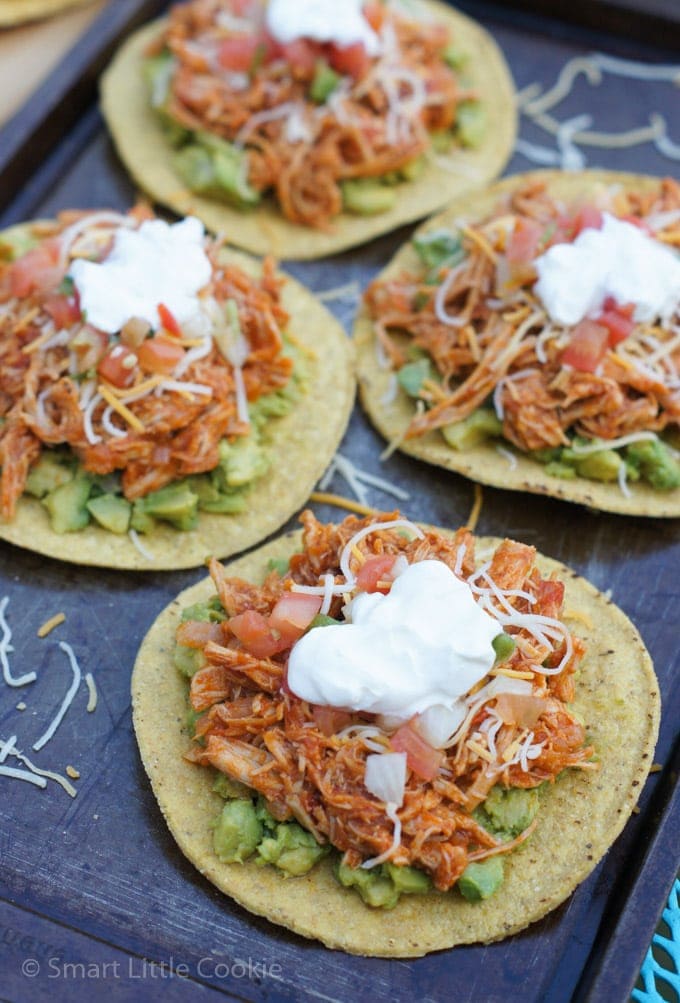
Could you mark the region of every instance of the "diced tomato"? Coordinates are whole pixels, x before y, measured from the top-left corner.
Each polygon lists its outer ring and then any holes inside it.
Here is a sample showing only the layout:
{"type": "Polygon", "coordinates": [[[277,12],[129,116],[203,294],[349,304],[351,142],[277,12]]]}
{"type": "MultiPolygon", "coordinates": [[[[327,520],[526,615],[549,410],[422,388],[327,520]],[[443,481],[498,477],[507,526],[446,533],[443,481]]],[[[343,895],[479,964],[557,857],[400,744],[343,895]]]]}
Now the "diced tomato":
{"type": "Polygon", "coordinates": [[[282,596],[275,605],[269,618],[269,626],[280,635],[283,644],[282,649],[290,646],[301,637],[321,608],[322,602],[322,596],[307,595],[300,593],[290,592],[282,596]]]}
{"type": "Polygon", "coordinates": [[[519,217],[507,245],[506,256],[511,265],[520,264],[530,264],[536,256],[538,246],[544,231],[544,226],[536,221],[519,217]]]}
{"type": "Polygon", "coordinates": [[[249,72],[255,65],[258,52],[263,44],[262,40],[256,35],[250,35],[242,34],[223,39],[219,46],[217,58],[221,66],[228,71],[239,72],[249,72]]]}
{"type": "Polygon", "coordinates": [[[363,15],[375,32],[380,32],[385,20],[386,12],[386,8],[382,3],[373,1],[364,4],[363,11],[363,15]]]}
{"type": "Polygon", "coordinates": [[[224,636],[221,623],[188,620],[181,623],[177,629],[176,636],[177,643],[192,648],[202,648],[209,642],[222,643],[224,636]]]}
{"type": "Polygon", "coordinates": [[[182,332],[179,323],[173,314],[165,304],[159,302],[157,310],[162,327],[177,338],[182,338],[182,332]]]}
{"type": "Polygon", "coordinates": [[[120,388],[128,387],[133,381],[137,364],[137,356],[122,345],[116,345],[111,348],[98,363],[97,371],[100,376],[114,386],[120,388]]]}
{"type": "Polygon", "coordinates": [[[594,372],[606,353],[609,339],[609,330],[600,324],[587,319],[580,322],[573,330],[570,342],[562,356],[562,363],[570,365],[577,370],[585,372],[594,372]]]}
{"type": "Polygon", "coordinates": [[[157,335],[143,341],[135,351],[141,368],[148,372],[165,375],[171,373],[185,354],[184,348],[161,335],[157,335]]]}
{"type": "Polygon", "coordinates": [[[231,631],[241,642],[248,652],[259,658],[267,658],[283,649],[281,638],[275,635],[270,626],[268,619],[256,610],[248,610],[226,621],[231,631]]]}
{"type": "Polygon", "coordinates": [[[105,333],[85,324],[80,329],[76,335],[69,343],[69,348],[75,356],[78,373],[83,373],[96,367],[108,345],[108,337],[105,333]]]}
{"type": "Polygon", "coordinates": [[[641,230],[646,234],[650,236],[654,236],[654,230],[650,227],[646,221],[639,217],[632,215],[626,215],[619,218],[622,220],[635,226],[641,230]]]}
{"type": "Polygon", "coordinates": [[[68,328],[80,320],[81,316],[80,308],[76,299],[67,297],[63,295],[56,295],[48,297],[44,302],[43,309],[47,312],[54,322],[57,328],[61,330],[68,328]]]}
{"type": "Polygon", "coordinates": [[[357,586],[360,590],[371,593],[378,592],[387,593],[390,588],[378,588],[378,583],[387,579],[389,581],[389,575],[397,558],[393,555],[380,555],[368,558],[359,570],[357,576],[357,586]]]}
{"type": "Polygon", "coordinates": [[[338,73],[349,76],[358,81],[368,72],[371,62],[365,47],[360,41],[345,47],[339,47],[332,44],[329,48],[329,63],[338,73]]]}
{"type": "Polygon", "coordinates": [[[436,776],[443,759],[443,753],[429,745],[415,730],[412,726],[412,720],[401,726],[390,739],[390,747],[397,752],[405,752],[407,756],[407,766],[420,777],[425,780],[431,780],[436,776]]]}
{"type": "Polygon", "coordinates": [[[605,309],[597,318],[597,323],[602,325],[607,328],[609,335],[608,343],[610,347],[614,347],[620,342],[626,339],[635,327],[635,322],[629,317],[618,310],[609,310],[605,309]]]}
{"type": "Polygon", "coordinates": [[[58,240],[45,240],[37,247],[29,251],[13,262],[10,268],[10,289],[11,295],[21,298],[28,296],[33,292],[44,293],[56,288],[62,280],[65,269],[59,263],[60,248],[58,240]]]}
{"type": "Polygon", "coordinates": [[[574,230],[574,237],[578,236],[581,232],[587,229],[601,229],[603,224],[603,216],[601,211],[593,206],[584,206],[578,212],[573,220],[574,230]]]}
{"type": "Polygon", "coordinates": [[[321,47],[319,44],[303,38],[300,38],[281,46],[281,55],[294,69],[298,69],[304,74],[310,74],[314,71],[317,61],[321,55],[321,47]]]}
{"type": "Polygon", "coordinates": [[[312,715],[317,726],[322,733],[327,736],[336,734],[352,722],[352,713],[329,706],[316,705],[312,705],[312,715]]]}

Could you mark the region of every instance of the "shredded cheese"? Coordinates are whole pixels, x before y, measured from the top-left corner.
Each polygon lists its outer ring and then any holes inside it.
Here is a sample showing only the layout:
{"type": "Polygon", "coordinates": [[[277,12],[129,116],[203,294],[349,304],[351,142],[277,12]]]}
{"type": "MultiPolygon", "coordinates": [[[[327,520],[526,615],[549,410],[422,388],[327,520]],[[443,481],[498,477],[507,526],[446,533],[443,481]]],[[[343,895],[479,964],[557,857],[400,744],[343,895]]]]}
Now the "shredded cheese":
{"type": "Polygon", "coordinates": [[[139,432],[144,432],[144,426],[142,422],[119,400],[101,383],[98,387],[98,393],[110,406],[114,410],[134,429],[139,432]]]}
{"type": "Polygon", "coordinates": [[[64,613],[60,612],[47,620],[37,631],[37,636],[43,638],[49,634],[52,630],[65,621],[66,617],[64,613]]]}
{"type": "Polygon", "coordinates": [[[587,627],[591,629],[593,628],[593,623],[591,618],[588,614],[583,612],[583,611],[571,609],[565,609],[562,613],[563,618],[577,621],[582,623],[587,627]]]}
{"type": "Polygon", "coordinates": [[[96,709],[98,696],[95,680],[91,672],[88,672],[85,676],[85,680],[88,690],[88,701],[86,709],[88,713],[92,713],[96,709]]]}
{"type": "Polygon", "coordinates": [[[474,488],[474,500],[472,508],[466,524],[467,528],[473,533],[478,523],[483,501],[483,494],[481,485],[475,483],[474,488]]]}
{"type": "Polygon", "coordinates": [[[28,684],[36,680],[37,675],[34,670],[19,677],[13,677],[11,671],[9,663],[9,653],[14,650],[11,645],[12,632],[5,618],[5,611],[9,602],[9,597],[5,596],[0,603],[0,629],[2,633],[0,640],[0,663],[2,664],[3,678],[6,685],[13,687],[20,687],[28,684]]]}
{"type": "Polygon", "coordinates": [[[378,510],[369,506],[361,504],[352,500],[333,493],[321,492],[313,492],[310,496],[310,501],[322,504],[327,504],[346,509],[349,511],[368,516],[377,514],[378,510]]]}
{"type": "Polygon", "coordinates": [[[340,299],[347,299],[358,300],[360,293],[360,287],[358,282],[355,280],[344,285],[333,287],[315,294],[318,299],[323,302],[330,302],[340,299]]]}
{"type": "Polygon", "coordinates": [[[141,555],[144,558],[149,561],[153,561],[154,557],[146,547],[142,543],[137,531],[132,528],[128,530],[128,535],[133,545],[141,555]]]}
{"type": "Polygon", "coordinates": [[[66,642],[60,641],[59,646],[67,655],[71,668],[73,676],[72,684],[66,694],[63,701],[50,725],[40,738],[32,745],[33,751],[38,751],[50,741],[63,719],[74,698],[81,681],[81,670],[71,646],[66,642]]]}

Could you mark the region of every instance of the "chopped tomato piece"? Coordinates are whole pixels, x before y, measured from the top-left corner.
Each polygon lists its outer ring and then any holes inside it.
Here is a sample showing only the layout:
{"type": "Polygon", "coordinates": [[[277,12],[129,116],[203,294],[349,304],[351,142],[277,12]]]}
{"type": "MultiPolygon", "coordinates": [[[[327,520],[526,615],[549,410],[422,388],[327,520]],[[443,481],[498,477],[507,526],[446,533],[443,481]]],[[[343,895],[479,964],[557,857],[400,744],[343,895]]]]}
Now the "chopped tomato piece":
{"type": "Polygon", "coordinates": [[[352,722],[352,713],[329,706],[316,705],[312,705],[312,715],[317,726],[322,733],[327,736],[336,734],[352,722]]]}
{"type": "Polygon", "coordinates": [[[384,581],[390,581],[390,573],[397,558],[393,555],[379,555],[367,559],[360,569],[357,575],[357,585],[360,590],[371,593],[378,592],[387,593],[389,588],[379,588],[378,583],[384,581]]]}
{"type": "Polygon", "coordinates": [[[228,71],[241,72],[249,72],[255,64],[258,51],[263,43],[256,35],[248,35],[244,34],[230,37],[222,40],[219,46],[217,58],[221,66],[228,71]]]}
{"type": "Polygon", "coordinates": [[[11,295],[21,298],[28,296],[33,292],[45,293],[59,285],[64,275],[64,267],[59,264],[60,249],[58,240],[45,240],[37,247],[29,251],[12,263],[9,274],[11,295]]]}
{"type": "Polygon", "coordinates": [[[116,387],[123,388],[128,386],[133,382],[137,361],[137,356],[122,345],[116,345],[109,350],[100,361],[97,367],[98,375],[116,387]]]}
{"type": "Polygon", "coordinates": [[[407,766],[420,777],[425,780],[431,780],[436,776],[443,759],[443,753],[429,745],[415,730],[412,726],[413,719],[400,727],[390,739],[391,748],[398,752],[405,752],[407,756],[407,766]]]}
{"type": "Polygon", "coordinates": [[[177,643],[192,648],[202,648],[209,642],[222,643],[224,639],[224,634],[221,623],[188,620],[181,623],[177,629],[176,636],[177,643]]]}
{"type": "Polygon", "coordinates": [[[383,26],[386,14],[386,9],[382,3],[373,1],[366,3],[363,8],[363,15],[375,32],[379,32],[383,26]]]}
{"type": "Polygon", "coordinates": [[[329,63],[338,73],[349,76],[356,80],[360,79],[367,73],[370,66],[370,58],[363,43],[357,42],[345,47],[329,46],[329,63]]]}
{"type": "Polygon", "coordinates": [[[585,372],[594,372],[606,353],[609,339],[609,330],[600,324],[590,320],[584,320],[575,326],[569,343],[562,356],[562,363],[570,365],[577,370],[585,372]]]}
{"type": "Polygon", "coordinates": [[[80,308],[76,299],[70,298],[63,295],[55,295],[47,298],[43,305],[44,310],[49,314],[58,329],[65,329],[70,327],[80,320],[81,316],[80,308]]]}
{"type": "Polygon", "coordinates": [[[157,310],[162,327],[170,333],[179,338],[183,337],[179,323],[169,308],[162,303],[158,303],[157,310]]]}
{"type": "Polygon", "coordinates": [[[627,338],[635,327],[635,322],[626,314],[618,309],[606,309],[597,317],[597,323],[606,327],[609,332],[609,346],[614,347],[620,342],[627,338]]]}
{"type": "Polygon", "coordinates": [[[158,335],[143,341],[135,351],[140,365],[147,372],[164,375],[171,373],[185,354],[185,350],[179,345],[160,335],[158,335]]]}
{"type": "Polygon", "coordinates": [[[536,221],[519,217],[507,245],[506,254],[508,261],[512,264],[528,264],[534,260],[538,246],[544,231],[544,226],[536,221]]]}
{"type": "Polygon", "coordinates": [[[321,46],[309,40],[300,38],[281,46],[281,53],[283,57],[294,69],[298,69],[304,74],[310,74],[314,72],[317,61],[320,57],[321,53],[321,46]]]}
{"type": "Polygon", "coordinates": [[[323,597],[291,592],[281,597],[275,605],[269,618],[269,626],[280,635],[281,641],[286,643],[282,647],[288,647],[301,637],[321,608],[323,597]]]}
{"type": "Polygon", "coordinates": [[[601,211],[593,206],[583,206],[573,219],[574,237],[578,236],[583,230],[590,229],[601,229],[603,224],[603,216],[601,211]]]}
{"type": "Polygon", "coordinates": [[[281,650],[286,646],[281,644],[281,638],[276,636],[272,630],[268,621],[262,614],[254,610],[248,610],[228,620],[227,624],[232,633],[239,639],[248,652],[259,658],[267,658],[281,650]]]}
{"type": "Polygon", "coordinates": [[[635,226],[641,230],[646,234],[650,236],[654,236],[654,230],[650,227],[646,221],[639,217],[634,215],[626,215],[619,218],[622,220],[635,226]]]}

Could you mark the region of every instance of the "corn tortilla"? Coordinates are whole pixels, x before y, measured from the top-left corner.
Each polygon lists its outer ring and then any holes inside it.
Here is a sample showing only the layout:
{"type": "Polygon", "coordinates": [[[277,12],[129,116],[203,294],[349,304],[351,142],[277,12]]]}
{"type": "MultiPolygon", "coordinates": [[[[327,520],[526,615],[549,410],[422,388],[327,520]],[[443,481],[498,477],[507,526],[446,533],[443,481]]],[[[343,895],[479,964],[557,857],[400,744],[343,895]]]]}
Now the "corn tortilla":
{"type": "MultiPolygon", "coordinates": [[[[433,431],[421,436],[399,441],[398,449],[417,458],[462,474],[478,482],[508,489],[546,495],[615,513],[656,517],[675,517],[680,515],[680,488],[663,492],[641,482],[629,484],[630,498],[624,495],[616,482],[604,483],[577,476],[568,480],[549,475],[543,465],[515,450],[516,465],[498,452],[497,445],[508,445],[502,440],[490,440],[474,448],[458,451],[447,445],[440,431],[433,431]]],[[[607,171],[590,171],[579,173],[562,173],[555,171],[538,171],[510,177],[474,195],[455,201],[442,213],[430,219],[417,231],[417,235],[444,227],[455,227],[458,220],[475,221],[492,212],[499,198],[533,178],[546,180],[551,194],[568,201],[582,195],[592,195],[604,186],[617,185],[644,191],[654,189],[660,181],[653,177],[607,171]]],[[[378,360],[372,322],[366,307],[362,305],[356,319],[354,331],[357,352],[360,399],[373,424],[391,443],[401,437],[406,430],[414,414],[414,402],[400,390],[388,404],[392,370],[381,368],[378,360]]],[[[423,267],[409,242],[399,250],[378,278],[385,279],[423,267]]]]}
{"type": "MultiPolygon", "coordinates": [[[[276,530],[305,503],[312,489],[333,456],[345,430],[353,404],[355,392],[353,348],[342,327],[305,287],[286,275],[281,302],[290,315],[289,331],[308,356],[309,380],[288,415],[268,421],[264,435],[272,466],[246,493],[247,508],[243,513],[218,515],[200,511],[197,529],[183,532],[159,521],[152,532],[139,537],[152,559],[147,559],[133,544],[128,536],[114,534],[91,523],[77,533],[57,534],[52,529],[45,509],[39,501],[24,494],[19,502],[15,518],[9,523],[0,522],[0,538],[47,556],[79,564],[138,570],[167,570],[200,566],[208,555],[227,556],[257,544],[276,530]]],[[[222,250],[224,264],[235,264],[254,277],[260,273],[260,266],[250,257],[235,251],[222,250]]],[[[4,232],[8,236],[22,229],[21,225],[4,232]]]]}
{"type": "Polygon", "coordinates": [[[10,27],[30,21],[53,16],[76,6],[82,6],[92,0],[0,0],[0,27],[10,27]]]}
{"type": "MultiPolygon", "coordinates": [[[[537,563],[543,575],[556,570],[566,585],[564,609],[584,616],[568,624],[586,642],[589,651],[581,663],[574,708],[582,717],[601,764],[599,772],[569,770],[543,795],[537,828],[529,840],[505,858],[505,881],[497,893],[485,902],[469,903],[456,891],[403,896],[393,910],[372,909],[334,879],[327,859],[306,875],[285,880],[273,866],[222,864],[213,852],[211,823],[224,801],[211,791],[212,771],[186,762],[181,756],[190,743],[183,724],[187,708],[186,683],[172,663],[175,630],[183,608],[215,594],[209,578],[182,592],[159,616],[140,647],[132,679],[133,719],[141,756],[163,815],[181,850],[205,877],[245,908],[306,937],[320,939],[326,946],[365,956],[410,957],[460,944],[499,940],[528,926],[562,902],[596,865],[622,829],[637,801],[652,760],[659,722],[659,692],[651,661],[638,632],[624,614],[589,583],[553,560],[539,556],[537,563]]],[[[257,583],[263,580],[269,558],[287,557],[301,546],[299,532],[280,537],[228,566],[228,573],[257,583]]],[[[501,541],[484,537],[476,542],[479,560],[501,541]]]]}
{"type": "Polygon", "coordinates": [[[281,259],[314,259],[352,247],[434,211],[456,196],[490,181],[502,171],[512,151],[516,133],[516,118],[513,83],[502,53],[490,35],[472,20],[436,0],[420,0],[427,13],[449,25],[455,45],[469,57],[464,72],[486,109],[487,122],[484,140],[477,149],[459,149],[444,158],[447,168],[430,161],[419,179],[399,185],[397,202],[390,211],[368,217],[343,213],[333,221],[331,231],[325,232],[294,224],[284,218],[272,198],[265,199],[260,207],[245,212],[186,190],[170,164],[170,148],[150,104],[141,68],[143,54],[149,43],[159,35],[162,21],[148,26],[128,39],[102,78],[102,110],[119,155],[137,183],[156,200],[183,215],[190,213],[200,217],[209,229],[226,234],[230,242],[255,253],[272,253],[281,259]]]}

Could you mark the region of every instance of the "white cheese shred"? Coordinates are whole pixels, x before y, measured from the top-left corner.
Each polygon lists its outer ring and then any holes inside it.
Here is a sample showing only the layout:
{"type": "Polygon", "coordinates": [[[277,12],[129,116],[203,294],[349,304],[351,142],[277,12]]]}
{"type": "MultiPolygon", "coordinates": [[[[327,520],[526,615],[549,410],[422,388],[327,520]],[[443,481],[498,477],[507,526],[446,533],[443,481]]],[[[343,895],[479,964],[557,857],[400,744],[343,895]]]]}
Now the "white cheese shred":
{"type": "Polygon", "coordinates": [[[393,803],[386,803],[386,816],[393,822],[394,828],[392,843],[388,849],[378,856],[368,859],[361,864],[361,869],[370,869],[381,864],[391,858],[401,844],[401,837],[402,825],[396,810],[397,806],[393,803]]]}
{"type": "Polygon", "coordinates": [[[47,780],[29,771],[0,765],[0,776],[5,776],[10,778],[22,780],[33,784],[43,789],[47,786],[47,780]]]}
{"type": "Polygon", "coordinates": [[[6,685],[17,688],[26,685],[35,681],[37,677],[36,673],[32,671],[19,677],[13,677],[10,668],[8,655],[12,650],[11,641],[12,633],[5,617],[5,612],[10,598],[6,595],[0,602],[0,629],[2,633],[0,640],[0,661],[2,665],[3,678],[6,685]]]}
{"type": "Polygon", "coordinates": [[[57,713],[48,728],[32,747],[34,751],[39,751],[50,741],[63,719],[75,696],[81,681],[81,670],[72,647],[67,642],[59,641],[59,647],[67,655],[73,674],[73,680],[57,713]]]}
{"type": "Polygon", "coordinates": [[[154,557],[146,547],[142,544],[137,531],[132,528],[128,530],[128,535],[133,545],[141,555],[144,558],[149,561],[153,561],[154,557]]]}

